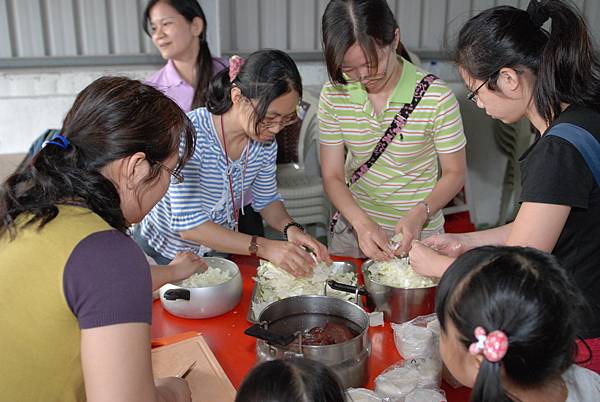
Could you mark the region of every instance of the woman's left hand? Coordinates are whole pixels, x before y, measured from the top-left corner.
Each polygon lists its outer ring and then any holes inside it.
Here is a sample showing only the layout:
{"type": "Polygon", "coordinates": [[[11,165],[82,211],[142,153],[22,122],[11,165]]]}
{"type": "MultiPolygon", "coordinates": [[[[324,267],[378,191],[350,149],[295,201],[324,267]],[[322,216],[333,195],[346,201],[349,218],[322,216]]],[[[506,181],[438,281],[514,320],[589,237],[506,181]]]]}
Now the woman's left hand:
{"type": "Polygon", "coordinates": [[[412,269],[419,274],[427,276],[437,277],[441,277],[454,260],[455,259],[441,254],[419,241],[415,241],[412,246],[409,255],[410,264],[412,269]]]}
{"type": "Polygon", "coordinates": [[[290,227],[288,230],[288,241],[300,246],[303,246],[313,251],[316,256],[317,260],[322,261],[328,264],[332,264],[332,261],[326,247],[320,242],[313,237],[296,227],[290,227]]]}
{"type": "Polygon", "coordinates": [[[410,210],[407,215],[400,219],[396,225],[394,230],[395,234],[402,234],[402,239],[398,248],[394,251],[396,255],[404,256],[408,255],[414,240],[420,240],[422,228],[428,218],[427,211],[422,204],[418,204],[410,210]]]}
{"type": "Polygon", "coordinates": [[[178,253],[174,259],[168,265],[172,271],[172,281],[175,282],[185,279],[197,272],[204,272],[208,267],[207,263],[205,262],[203,258],[194,253],[189,251],[188,251],[178,253]]]}

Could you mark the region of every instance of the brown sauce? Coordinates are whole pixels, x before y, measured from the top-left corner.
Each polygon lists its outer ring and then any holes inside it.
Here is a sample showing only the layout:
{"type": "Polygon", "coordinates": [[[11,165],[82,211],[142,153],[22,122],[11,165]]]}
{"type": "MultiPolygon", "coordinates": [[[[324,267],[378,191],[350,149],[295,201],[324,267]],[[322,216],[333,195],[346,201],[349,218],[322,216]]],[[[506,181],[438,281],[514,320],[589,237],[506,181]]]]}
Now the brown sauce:
{"type": "Polygon", "coordinates": [[[304,332],[302,342],[304,345],[315,346],[319,346],[337,344],[345,342],[354,338],[357,334],[345,325],[328,322],[323,326],[314,327],[304,332]]]}

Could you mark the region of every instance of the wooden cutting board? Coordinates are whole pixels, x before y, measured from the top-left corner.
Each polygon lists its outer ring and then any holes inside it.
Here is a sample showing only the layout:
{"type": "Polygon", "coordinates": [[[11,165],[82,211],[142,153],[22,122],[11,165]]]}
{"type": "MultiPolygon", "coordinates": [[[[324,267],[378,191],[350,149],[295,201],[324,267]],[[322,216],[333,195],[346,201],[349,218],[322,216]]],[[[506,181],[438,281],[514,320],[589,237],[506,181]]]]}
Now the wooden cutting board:
{"type": "Polygon", "coordinates": [[[189,384],[194,402],[233,402],[237,392],[201,335],[197,336],[164,346],[159,347],[152,350],[152,359],[154,378],[174,376],[183,372],[195,360],[195,365],[186,377],[189,384]]]}

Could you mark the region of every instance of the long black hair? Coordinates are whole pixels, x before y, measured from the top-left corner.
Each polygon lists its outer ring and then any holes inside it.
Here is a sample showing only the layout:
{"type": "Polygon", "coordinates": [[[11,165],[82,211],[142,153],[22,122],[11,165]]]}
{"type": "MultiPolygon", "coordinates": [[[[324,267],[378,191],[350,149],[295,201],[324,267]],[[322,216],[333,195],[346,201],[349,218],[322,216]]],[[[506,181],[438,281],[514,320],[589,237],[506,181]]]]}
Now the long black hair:
{"type": "Polygon", "coordinates": [[[181,149],[176,171],[180,169],[193,153],[195,144],[195,131],[190,121],[176,103],[156,89],[139,81],[121,77],[103,77],[96,80],[79,93],[64,120],[61,133],[71,144],[64,149],[54,145],[46,145],[27,163],[5,181],[0,190],[0,237],[8,233],[14,234],[15,220],[19,215],[26,213],[31,214],[25,226],[38,222],[40,228],[58,215],[58,204],[77,204],[89,208],[118,230],[125,231],[128,225],[120,208],[120,197],[114,184],[101,173],[102,169],[111,162],[143,151],[153,167],[145,182],[150,182],[159,176],[161,167],[160,163],[181,149]]]}
{"type": "Polygon", "coordinates": [[[473,333],[476,327],[483,327],[487,333],[497,330],[503,331],[508,336],[508,350],[501,362],[482,361],[471,396],[471,401],[512,401],[506,393],[501,380],[501,367],[511,382],[525,388],[539,387],[560,376],[574,361],[576,350],[576,332],[578,325],[578,309],[583,305],[581,297],[566,272],[552,255],[532,248],[487,246],[474,249],[462,255],[450,266],[441,279],[436,293],[436,313],[443,332],[447,333],[448,319],[456,326],[462,344],[468,349],[471,343],[478,342],[473,333]]]}
{"type": "Polygon", "coordinates": [[[232,107],[231,90],[235,85],[246,99],[257,101],[254,118],[255,130],[259,133],[259,126],[265,117],[269,106],[273,100],[293,90],[297,92],[300,98],[302,97],[302,80],[296,64],[288,54],[279,50],[268,49],[254,52],[248,56],[239,72],[231,82],[228,69],[226,69],[218,73],[210,83],[206,96],[207,100],[206,108],[213,114],[222,115],[232,107]]]}
{"type": "Polygon", "coordinates": [[[303,402],[308,401],[331,402],[343,402],[347,401],[345,391],[334,372],[322,363],[304,358],[293,358],[295,359],[275,360],[266,362],[259,365],[252,370],[243,381],[234,402],[303,402]]]}
{"type": "Polygon", "coordinates": [[[585,22],[575,7],[560,0],[531,0],[527,11],[508,6],[500,6],[484,11],[467,22],[459,33],[456,54],[456,63],[472,77],[483,81],[488,80],[487,84],[491,90],[496,88],[498,73],[502,67],[509,67],[519,71],[526,67],[537,77],[533,89],[533,100],[539,114],[549,123],[556,119],[561,112],[561,103],[585,106],[600,112],[600,63],[597,55],[594,51],[585,22]],[[542,26],[547,19],[551,19],[551,28],[548,33],[542,26]]]}
{"type": "Polygon", "coordinates": [[[145,9],[143,17],[144,21],[143,27],[145,32],[152,37],[150,26],[150,11],[156,3],[162,1],[170,5],[189,22],[191,23],[195,17],[201,18],[204,26],[203,30],[199,37],[199,42],[200,46],[196,62],[196,85],[192,102],[192,109],[205,106],[206,100],[205,93],[208,87],[210,81],[213,76],[213,59],[206,39],[207,31],[207,21],[203,10],[197,0],[150,0],[145,9]]]}
{"type": "MultiPolygon", "coordinates": [[[[376,71],[378,67],[378,56],[377,49],[392,44],[395,37],[395,32],[399,27],[393,14],[385,0],[333,0],[328,3],[322,18],[322,30],[323,46],[327,69],[330,80],[333,84],[347,84],[341,68],[344,56],[348,49],[356,42],[361,47],[371,68],[376,71]]],[[[410,61],[410,56],[400,41],[395,53],[410,61]]]]}

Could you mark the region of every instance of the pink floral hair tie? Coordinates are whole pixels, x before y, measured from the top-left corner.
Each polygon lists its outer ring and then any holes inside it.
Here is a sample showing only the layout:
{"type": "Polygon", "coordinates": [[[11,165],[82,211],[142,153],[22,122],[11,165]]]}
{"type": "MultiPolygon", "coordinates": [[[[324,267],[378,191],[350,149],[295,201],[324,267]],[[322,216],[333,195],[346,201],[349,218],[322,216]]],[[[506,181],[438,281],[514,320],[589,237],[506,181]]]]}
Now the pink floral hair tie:
{"type": "Polygon", "coordinates": [[[469,352],[474,355],[482,353],[487,360],[491,362],[500,362],[506,354],[508,349],[508,339],[505,333],[499,330],[496,330],[487,335],[483,327],[476,327],[474,332],[477,342],[472,343],[469,347],[469,352]]]}
{"type": "Polygon", "coordinates": [[[230,57],[229,62],[229,74],[230,82],[233,82],[238,75],[240,71],[242,66],[244,65],[245,61],[242,57],[237,55],[234,55],[230,57]]]}

